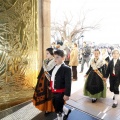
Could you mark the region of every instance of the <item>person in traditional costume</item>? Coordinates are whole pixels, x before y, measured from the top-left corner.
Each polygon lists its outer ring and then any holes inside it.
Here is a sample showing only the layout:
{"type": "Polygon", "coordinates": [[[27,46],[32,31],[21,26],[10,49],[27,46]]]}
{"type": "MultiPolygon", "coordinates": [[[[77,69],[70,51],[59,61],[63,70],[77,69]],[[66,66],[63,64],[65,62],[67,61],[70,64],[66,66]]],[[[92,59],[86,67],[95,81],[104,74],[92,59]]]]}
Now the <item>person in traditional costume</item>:
{"type": "Polygon", "coordinates": [[[87,71],[85,76],[86,80],[84,87],[84,95],[86,96],[90,96],[88,97],[92,98],[92,103],[94,103],[98,100],[96,99],[103,97],[101,98],[105,98],[106,96],[106,88],[105,77],[104,79],[105,75],[105,70],[103,60],[102,60],[98,57],[100,57],[100,52],[97,48],[95,51],[94,49],[94,58],[91,60],[89,70],[87,71]]]}
{"type": "Polygon", "coordinates": [[[120,54],[119,50],[115,49],[114,51],[113,49],[112,55],[113,59],[109,62],[108,67],[106,73],[106,77],[105,75],[106,79],[109,77],[110,89],[110,91],[114,93],[113,98],[113,103],[112,107],[115,108],[117,107],[118,103],[119,91],[120,77],[120,61],[119,56],[120,58],[120,54]]]}
{"type": "Polygon", "coordinates": [[[52,98],[54,109],[55,107],[55,111],[57,115],[57,119],[60,120],[67,120],[69,113],[70,115],[71,110],[67,108],[64,104],[65,104],[65,101],[69,100],[69,99],[71,92],[71,68],[64,63],[65,58],[64,51],[62,50],[58,50],[54,52],[54,56],[56,64],[56,65],[51,74],[51,80],[50,84],[51,90],[53,94],[53,98],[52,98]]]}
{"type": "Polygon", "coordinates": [[[50,71],[53,69],[56,64],[55,65],[55,61],[53,55],[53,48],[47,48],[46,51],[46,58],[43,62],[43,65],[40,72],[38,76],[38,80],[36,85],[33,97],[33,102],[34,106],[40,110],[45,112],[45,114],[49,113],[50,112],[54,112],[54,108],[52,102],[52,94],[50,88],[49,90],[50,80],[50,76],[48,76],[50,71]]]}

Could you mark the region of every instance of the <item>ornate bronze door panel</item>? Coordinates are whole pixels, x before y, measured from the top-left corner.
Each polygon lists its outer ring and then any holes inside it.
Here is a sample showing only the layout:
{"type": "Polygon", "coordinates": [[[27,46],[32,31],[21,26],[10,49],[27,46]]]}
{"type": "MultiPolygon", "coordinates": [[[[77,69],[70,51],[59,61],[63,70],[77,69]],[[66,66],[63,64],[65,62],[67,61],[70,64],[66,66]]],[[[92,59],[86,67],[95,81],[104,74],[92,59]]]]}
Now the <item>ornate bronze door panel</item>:
{"type": "Polygon", "coordinates": [[[37,0],[0,0],[0,110],[4,108],[6,108],[15,103],[26,100],[30,98],[32,98],[33,90],[33,86],[35,85],[37,76],[37,69],[38,47],[37,26],[37,0]]]}

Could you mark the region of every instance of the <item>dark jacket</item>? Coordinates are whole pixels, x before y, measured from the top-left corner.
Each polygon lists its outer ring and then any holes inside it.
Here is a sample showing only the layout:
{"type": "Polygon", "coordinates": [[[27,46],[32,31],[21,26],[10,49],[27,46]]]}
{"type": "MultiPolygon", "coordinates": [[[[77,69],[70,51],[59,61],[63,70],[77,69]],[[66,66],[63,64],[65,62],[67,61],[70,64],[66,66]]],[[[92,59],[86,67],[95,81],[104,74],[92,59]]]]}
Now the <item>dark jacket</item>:
{"type": "Polygon", "coordinates": [[[64,89],[65,87],[65,90],[64,95],[69,96],[70,96],[71,92],[71,68],[64,64],[62,64],[60,68],[58,70],[55,76],[54,87],[54,89],[64,89]]]}
{"type": "MultiPolygon", "coordinates": [[[[110,79],[112,77],[114,64],[113,60],[111,60],[108,65],[107,71],[106,72],[106,76],[105,76],[107,79],[110,74],[110,79]]],[[[116,64],[115,67],[115,74],[117,78],[119,78],[120,81],[120,60],[118,59],[116,64]]]]}
{"type": "Polygon", "coordinates": [[[83,57],[89,57],[91,54],[91,48],[89,46],[85,46],[84,48],[83,46],[82,53],[83,57]]]}

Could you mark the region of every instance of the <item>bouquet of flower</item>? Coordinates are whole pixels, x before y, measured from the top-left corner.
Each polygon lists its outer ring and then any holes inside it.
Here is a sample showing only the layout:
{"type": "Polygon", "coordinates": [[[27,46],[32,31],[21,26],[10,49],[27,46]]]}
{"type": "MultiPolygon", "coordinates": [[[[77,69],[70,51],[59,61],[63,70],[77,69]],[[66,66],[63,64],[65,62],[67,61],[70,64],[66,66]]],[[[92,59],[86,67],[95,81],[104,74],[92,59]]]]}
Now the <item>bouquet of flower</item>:
{"type": "Polygon", "coordinates": [[[48,59],[45,59],[43,64],[46,66],[48,63],[48,59]]]}

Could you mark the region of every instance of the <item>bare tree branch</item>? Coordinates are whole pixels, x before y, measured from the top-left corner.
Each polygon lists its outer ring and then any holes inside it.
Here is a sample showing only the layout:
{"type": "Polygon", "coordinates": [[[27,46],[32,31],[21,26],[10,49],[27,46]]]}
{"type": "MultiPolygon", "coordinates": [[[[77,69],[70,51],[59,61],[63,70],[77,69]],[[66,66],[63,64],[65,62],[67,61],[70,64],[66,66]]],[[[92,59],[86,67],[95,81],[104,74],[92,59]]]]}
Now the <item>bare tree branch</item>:
{"type": "Polygon", "coordinates": [[[85,21],[87,21],[86,17],[87,13],[84,14],[83,17],[80,17],[79,15],[78,22],[77,20],[76,24],[72,24],[73,20],[73,16],[70,12],[70,17],[68,17],[64,12],[64,15],[65,19],[61,22],[57,22],[55,21],[51,23],[51,31],[56,31],[56,34],[52,34],[52,37],[58,33],[59,33],[61,37],[60,39],[67,40],[71,41],[70,42],[74,39],[80,39],[82,34],[87,31],[99,29],[99,25],[98,24],[90,25],[86,26],[88,25],[85,25],[85,21]]]}

